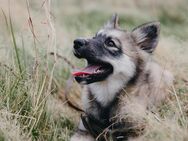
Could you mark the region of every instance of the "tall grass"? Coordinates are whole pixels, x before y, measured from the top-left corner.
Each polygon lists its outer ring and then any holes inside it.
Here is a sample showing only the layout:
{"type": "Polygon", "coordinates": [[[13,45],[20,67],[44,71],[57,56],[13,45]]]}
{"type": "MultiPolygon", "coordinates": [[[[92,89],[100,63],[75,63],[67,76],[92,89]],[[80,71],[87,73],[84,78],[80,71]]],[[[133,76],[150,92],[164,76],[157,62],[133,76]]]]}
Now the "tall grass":
{"type": "MultiPolygon", "coordinates": [[[[0,141],[8,140],[19,141],[39,140],[68,141],[75,128],[79,118],[79,113],[70,108],[64,98],[65,87],[67,80],[71,74],[72,69],[76,66],[83,66],[84,62],[74,58],[72,52],[72,41],[79,36],[92,36],[100,28],[113,12],[117,12],[120,16],[120,21],[122,26],[129,30],[138,25],[151,20],[160,20],[161,24],[161,39],[155,56],[161,64],[167,66],[175,75],[175,83],[173,91],[170,91],[171,96],[165,104],[161,108],[158,115],[149,115],[148,120],[151,126],[146,134],[143,138],[149,141],[156,141],[160,140],[169,141],[183,141],[187,140],[188,94],[188,74],[187,76],[188,64],[187,58],[188,50],[187,48],[188,44],[188,31],[187,27],[188,19],[185,13],[188,12],[186,7],[187,1],[180,1],[176,0],[172,1],[167,0],[164,4],[162,0],[156,2],[147,0],[137,1],[126,1],[122,0],[116,1],[97,1],[88,1],[84,0],[80,1],[73,0],[61,1],[52,1],[48,0],[44,1],[32,0],[10,0],[9,1],[0,0],[1,5],[0,20],[0,141]]],[[[70,91],[70,97],[80,105],[80,88],[75,82],[70,91]]]]}

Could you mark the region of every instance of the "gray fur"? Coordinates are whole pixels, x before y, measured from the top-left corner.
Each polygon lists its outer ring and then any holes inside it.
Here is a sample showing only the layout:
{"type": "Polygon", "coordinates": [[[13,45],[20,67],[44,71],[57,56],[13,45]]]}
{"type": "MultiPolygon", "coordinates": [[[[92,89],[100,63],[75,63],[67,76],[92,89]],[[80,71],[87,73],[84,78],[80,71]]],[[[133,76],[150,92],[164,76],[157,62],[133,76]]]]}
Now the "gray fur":
{"type": "Polygon", "coordinates": [[[118,18],[116,14],[97,34],[98,38],[100,35],[109,36],[120,41],[122,51],[118,57],[111,56],[104,54],[100,58],[113,66],[113,73],[107,78],[105,80],[85,85],[82,95],[83,106],[86,113],[86,117],[83,117],[78,128],[78,132],[71,138],[71,141],[93,141],[97,139],[101,141],[109,140],[109,132],[105,132],[107,127],[111,131],[112,139],[119,141],[135,139],[145,133],[143,132],[147,125],[144,120],[144,117],[148,111],[152,111],[164,101],[167,96],[167,90],[172,83],[173,77],[170,73],[155,62],[152,58],[152,53],[156,47],[158,42],[160,28],[158,22],[153,22],[147,23],[136,28],[130,32],[123,30],[118,27],[118,18]],[[91,130],[85,127],[91,124],[91,130]],[[79,133],[81,131],[85,132],[85,134],[79,133]],[[98,120],[98,124],[94,122],[98,120]],[[101,131],[100,133],[95,133],[101,131]]]}

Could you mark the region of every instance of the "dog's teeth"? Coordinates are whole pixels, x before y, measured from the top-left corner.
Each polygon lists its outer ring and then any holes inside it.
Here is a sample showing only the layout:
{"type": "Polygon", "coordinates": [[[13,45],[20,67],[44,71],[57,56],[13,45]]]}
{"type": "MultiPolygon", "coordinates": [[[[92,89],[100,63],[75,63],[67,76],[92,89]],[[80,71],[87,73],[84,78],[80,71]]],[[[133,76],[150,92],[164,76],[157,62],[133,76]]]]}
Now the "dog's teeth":
{"type": "Polygon", "coordinates": [[[81,77],[87,77],[90,76],[86,74],[82,74],[81,77]]]}
{"type": "Polygon", "coordinates": [[[100,67],[97,71],[96,69],[96,73],[101,73],[103,71],[100,67]]]}
{"type": "Polygon", "coordinates": [[[100,73],[101,72],[98,68],[95,72],[96,73],[100,73]]]}

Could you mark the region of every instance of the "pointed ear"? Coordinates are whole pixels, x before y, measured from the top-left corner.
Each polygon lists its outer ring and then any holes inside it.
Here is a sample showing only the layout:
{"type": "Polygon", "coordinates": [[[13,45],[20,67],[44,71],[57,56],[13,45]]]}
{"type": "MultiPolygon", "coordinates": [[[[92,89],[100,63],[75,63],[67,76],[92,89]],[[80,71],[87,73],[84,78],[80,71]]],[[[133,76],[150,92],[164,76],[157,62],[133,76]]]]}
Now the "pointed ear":
{"type": "Polygon", "coordinates": [[[115,14],[117,13],[113,14],[110,20],[105,24],[104,28],[118,28],[119,24],[118,26],[119,19],[117,14],[115,14]]]}
{"type": "Polygon", "coordinates": [[[149,22],[151,23],[147,23],[137,27],[138,28],[133,29],[132,34],[133,37],[137,45],[143,50],[144,50],[149,53],[152,53],[155,49],[158,43],[160,28],[160,23],[158,22],[149,22]]]}

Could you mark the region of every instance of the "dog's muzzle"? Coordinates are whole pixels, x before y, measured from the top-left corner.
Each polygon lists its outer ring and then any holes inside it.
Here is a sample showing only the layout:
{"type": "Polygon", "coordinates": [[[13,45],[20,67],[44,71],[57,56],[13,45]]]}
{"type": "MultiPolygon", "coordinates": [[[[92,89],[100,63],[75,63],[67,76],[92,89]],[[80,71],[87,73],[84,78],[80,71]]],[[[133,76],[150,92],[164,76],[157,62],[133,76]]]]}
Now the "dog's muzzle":
{"type": "Polygon", "coordinates": [[[86,40],[84,39],[77,39],[75,40],[74,41],[74,47],[73,45],[74,51],[74,55],[79,58],[83,58],[87,60],[87,66],[84,68],[80,70],[75,70],[77,71],[73,72],[73,75],[78,83],[87,84],[99,81],[101,81],[107,78],[113,72],[113,68],[111,64],[102,60],[102,54],[100,57],[99,54],[101,54],[99,46],[97,43],[98,42],[91,39],[86,40]],[[92,44],[96,43],[95,45],[95,46],[92,44]]]}

